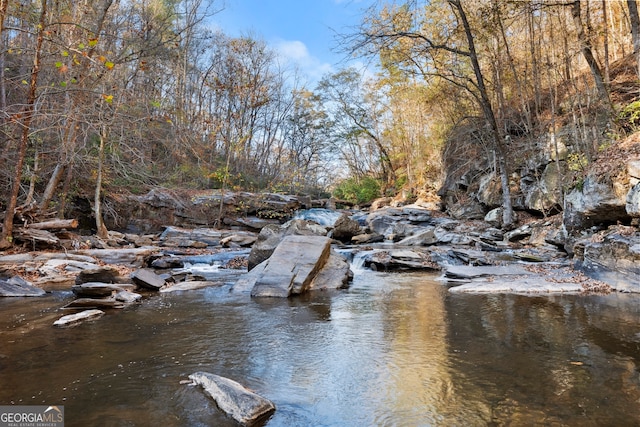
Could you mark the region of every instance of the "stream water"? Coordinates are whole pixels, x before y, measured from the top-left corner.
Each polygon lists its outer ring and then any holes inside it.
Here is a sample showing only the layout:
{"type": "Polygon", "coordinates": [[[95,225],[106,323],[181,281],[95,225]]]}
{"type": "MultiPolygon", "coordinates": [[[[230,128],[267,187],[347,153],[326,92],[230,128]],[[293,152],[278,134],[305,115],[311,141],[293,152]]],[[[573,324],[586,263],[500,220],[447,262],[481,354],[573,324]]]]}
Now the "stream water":
{"type": "Polygon", "coordinates": [[[64,313],[59,308],[73,297],[69,292],[57,292],[40,299],[0,299],[0,404],[65,405],[66,426],[235,426],[198,388],[180,383],[195,371],[205,371],[231,378],[273,401],[278,409],[265,426],[499,426],[503,425],[640,426],[640,295],[576,296],[454,295],[431,274],[394,274],[358,271],[349,291],[319,292],[301,298],[256,300],[230,292],[227,286],[185,292],[147,295],[139,306],[109,313],[101,319],[63,330],[50,324],[64,313]]]}

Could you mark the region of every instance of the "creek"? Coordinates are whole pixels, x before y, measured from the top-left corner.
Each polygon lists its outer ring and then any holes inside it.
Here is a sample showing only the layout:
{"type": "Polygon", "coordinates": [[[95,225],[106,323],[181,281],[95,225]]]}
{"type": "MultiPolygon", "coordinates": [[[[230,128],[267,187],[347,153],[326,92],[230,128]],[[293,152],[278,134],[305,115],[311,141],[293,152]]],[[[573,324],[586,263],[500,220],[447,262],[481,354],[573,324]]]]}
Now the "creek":
{"type": "Polygon", "coordinates": [[[185,292],[147,295],[141,305],[108,313],[100,319],[63,330],[50,325],[64,313],[59,308],[73,298],[70,292],[58,291],[38,299],[8,298],[0,300],[0,404],[64,405],[66,426],[235,426],[198,388],[180,383],[195,371],[206,371],[234,379],[274,402],[277,409],[266,426],[406,426],[565,425],[569,426],[640,425],[640,296],[635,294],[539,296],[451,294],[435,275],[420,273],[386,273],[357,270],[350,290],[314,293],[291,299],[252,300],[245,294],[229,293],[229,285],[185,292]]]}

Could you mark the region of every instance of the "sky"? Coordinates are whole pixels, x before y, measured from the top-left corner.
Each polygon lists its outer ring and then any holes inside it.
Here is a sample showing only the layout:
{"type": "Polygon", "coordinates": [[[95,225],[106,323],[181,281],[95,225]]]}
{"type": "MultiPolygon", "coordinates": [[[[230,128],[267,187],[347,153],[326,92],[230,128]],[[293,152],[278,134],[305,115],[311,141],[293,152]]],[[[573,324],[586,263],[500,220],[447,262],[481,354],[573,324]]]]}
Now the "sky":
{"type": "Polygon", "coordinates": [[[339,48],[335,33],[349,33],[349,27],[357,26],[360,22],[363,9],[372,4],[375,0],[224,0],[224,9],[215,15],[212,20],[214,25],[230,36],[251,36],[263,40],[286,60],[296,64],[310,82],[317,82],[325,73],[335,71],[344,66],[345,54],[335,51],[339,48]]]}

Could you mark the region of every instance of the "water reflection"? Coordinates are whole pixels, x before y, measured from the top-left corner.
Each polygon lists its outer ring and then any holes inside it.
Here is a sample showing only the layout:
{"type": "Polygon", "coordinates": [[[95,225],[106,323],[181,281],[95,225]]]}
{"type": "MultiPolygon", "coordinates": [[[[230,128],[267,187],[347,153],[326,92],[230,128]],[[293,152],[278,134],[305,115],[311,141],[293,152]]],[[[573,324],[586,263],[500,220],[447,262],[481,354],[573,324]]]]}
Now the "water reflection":
{"type": "Polygon", "coordinates": [[[482,295],[451,294],[430,275],[358,272],[351,290],[319,293],[287,300],[275,299],[250,300],[246,295],[231,294],[226,286],[181,293],[148,296],[141,306],[109,313],[100,320],[64,330],[50,327],[71,295],[60,292],[42,299],[0,299],[0,404],[64,404],[68,426],[102,425],[107,426],[218,426],[233,425],[202,392],[179,382],[195,371],[207,371],[235,379],[275,402],[277,409],[267,426],[312,425],[316,426],[517,425],[640,425],[640,377],[637,366],[640,356],[640,296],[620,294],[604,297],[482,295]]]}

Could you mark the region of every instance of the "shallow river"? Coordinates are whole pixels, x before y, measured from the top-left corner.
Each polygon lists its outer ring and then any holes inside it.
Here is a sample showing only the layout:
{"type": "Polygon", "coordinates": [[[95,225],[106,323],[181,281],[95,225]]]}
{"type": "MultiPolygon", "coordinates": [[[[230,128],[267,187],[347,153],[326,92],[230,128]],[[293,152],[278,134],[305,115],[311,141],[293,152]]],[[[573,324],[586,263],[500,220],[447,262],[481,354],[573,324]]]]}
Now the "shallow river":
{"type": "Polygon", "coordinates": [[[66,329],[53,328],[50,324],[64,313],[58,309],[72,298],[69,292],[57,292],[41,299],[0,299],[0,404],[65,405],[66,426],[234,426],[199,389],[180,383],[195,371],[206,371],[234,379],[273,401],[278,409],[266,426],[494,426],[506,425],[629,426],[640,425],[640,295],[620,294],[605,296],[485,296],[452,294],[431,275],[358,272],[349,291],[321,292],[300,299],[256,301],[230,292],[227,286],[172,294],[148,295],[140,306],[110,313],[99,320],[66,329]]]}

